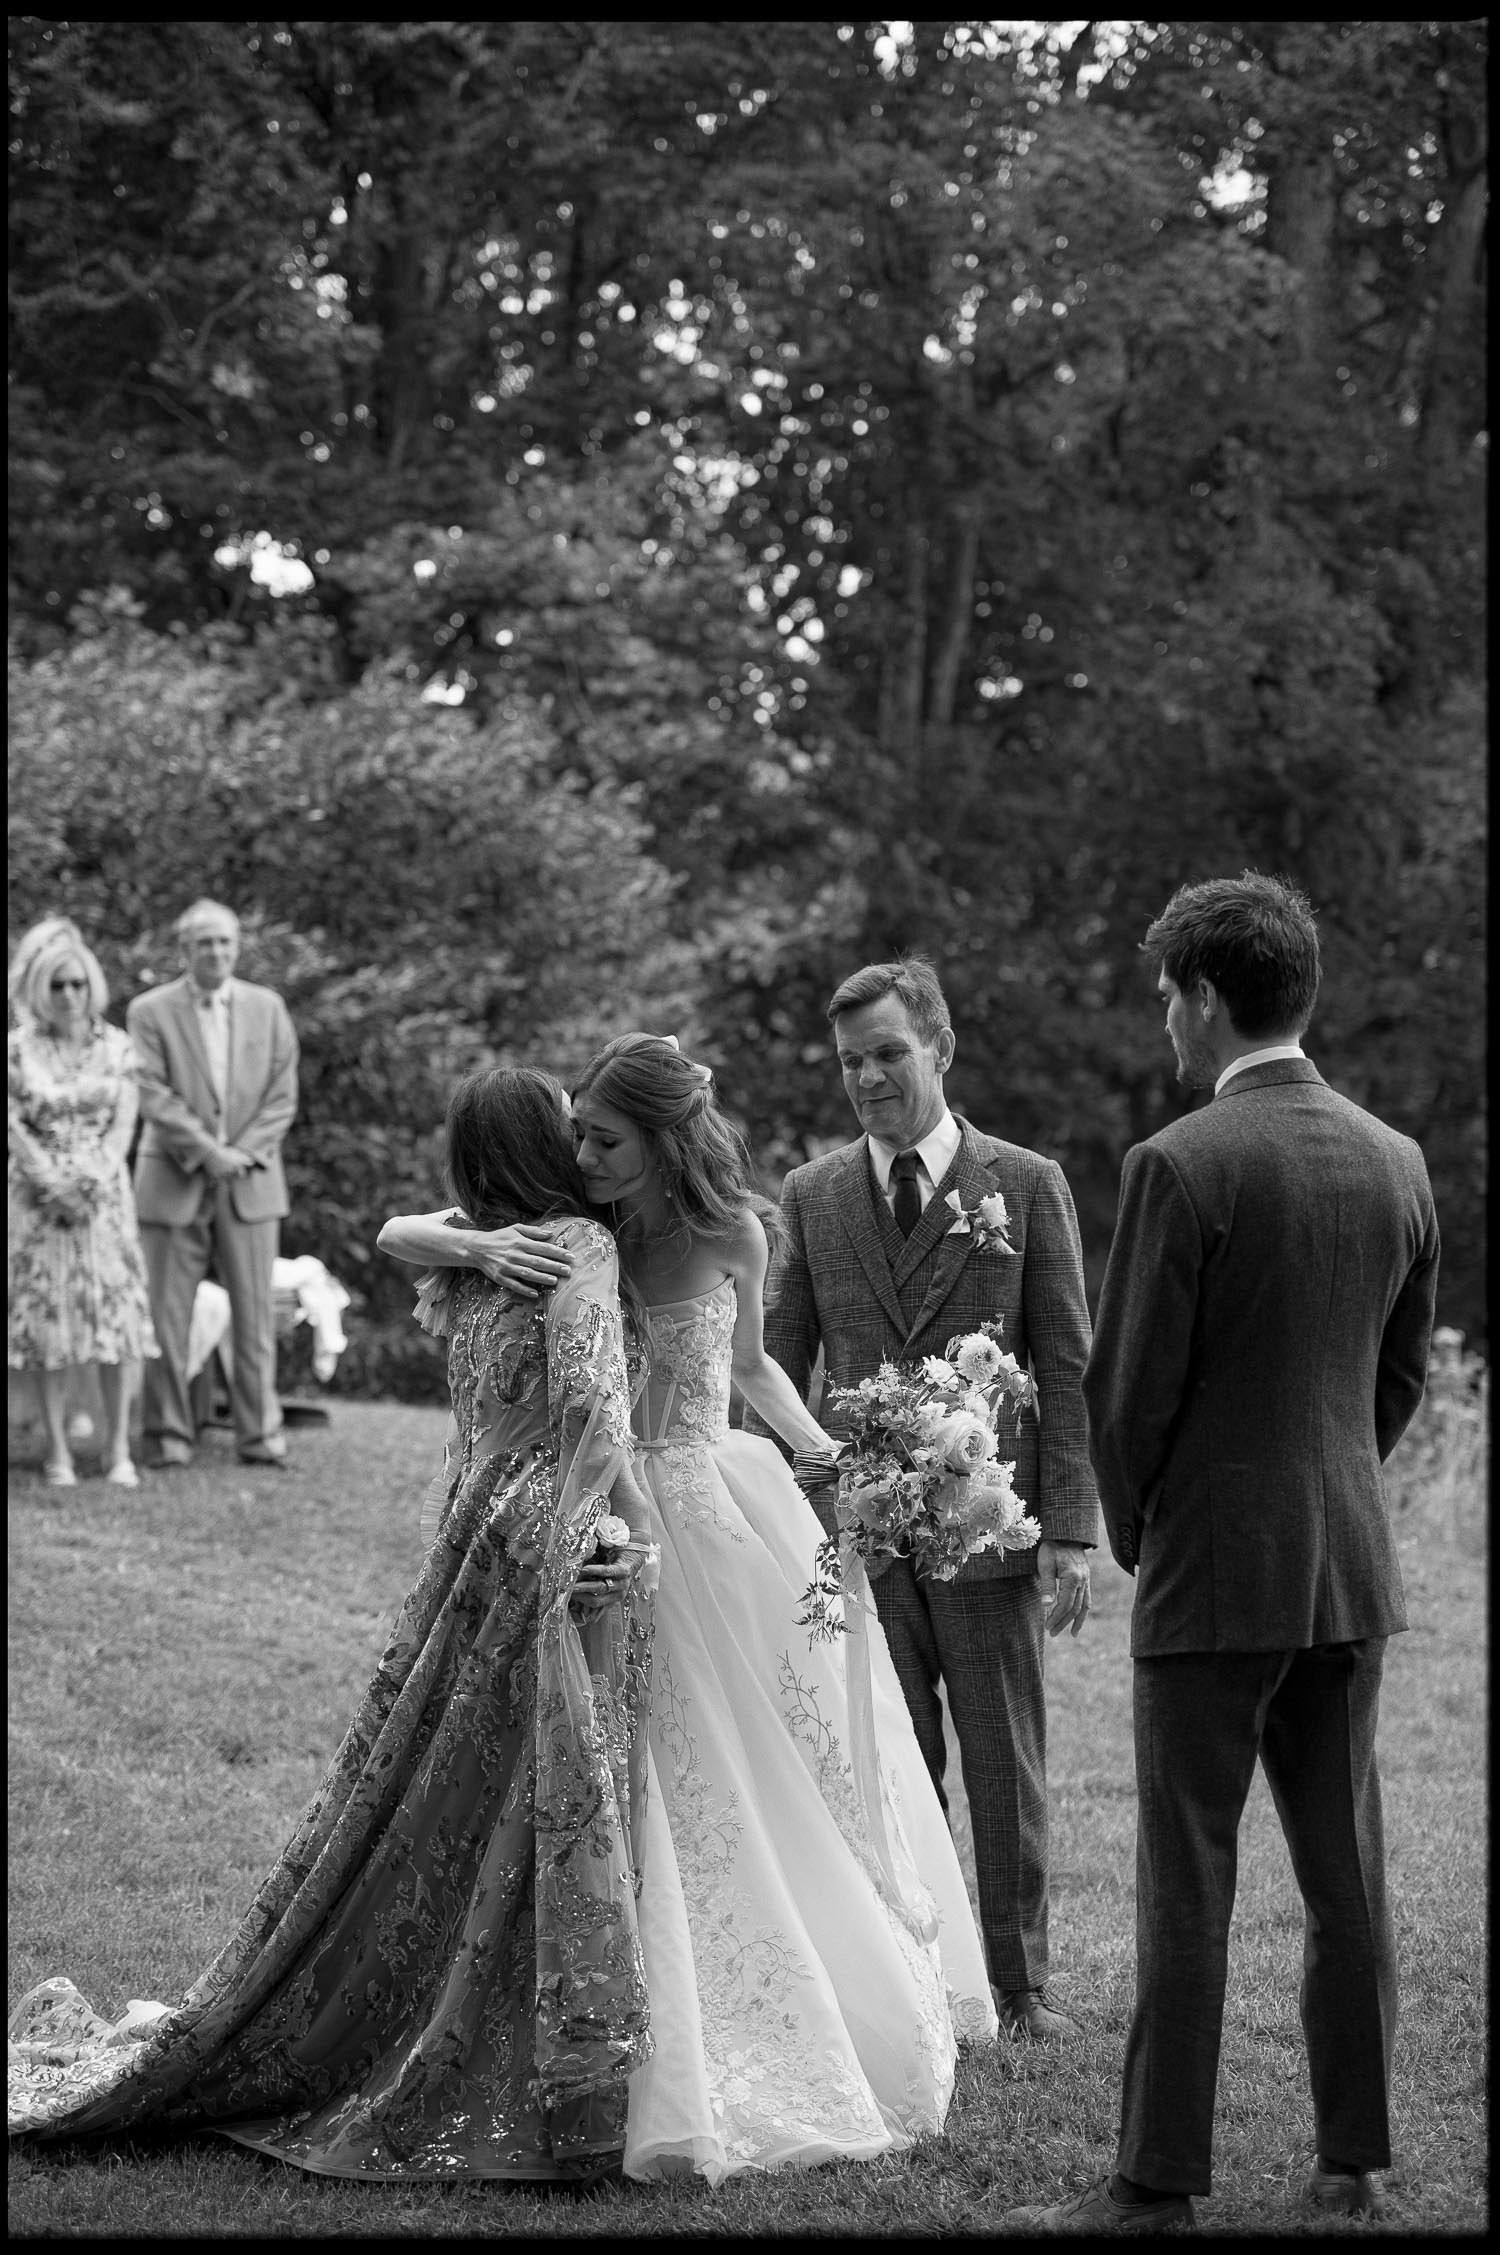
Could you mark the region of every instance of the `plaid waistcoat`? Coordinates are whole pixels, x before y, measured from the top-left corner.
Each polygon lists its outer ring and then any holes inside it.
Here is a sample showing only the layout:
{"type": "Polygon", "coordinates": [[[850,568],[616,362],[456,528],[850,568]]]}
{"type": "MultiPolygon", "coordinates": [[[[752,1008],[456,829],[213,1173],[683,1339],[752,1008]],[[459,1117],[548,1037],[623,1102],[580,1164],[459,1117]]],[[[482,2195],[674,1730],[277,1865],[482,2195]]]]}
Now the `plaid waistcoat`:
{"type": "MultiPolygon", "coordinates": [[[[981,1135],[960,1119],[961,1146],[913,1230],[904,1240],[874,1180],[865,1139],[791,1172],[782,1192],[789,1239],[767,1282],[766,1345],[806,1396],[817,1350],[823,1349],[826,1384],[847,1385],[873,1373],[885,1359],[909,1362],[942,1352],[949,1338],[1000,1317],[1004,1345],[1038,1381],[1039,1409],[1002,1431],[1002,1452],[1015,1466],[1016,1485],[1051,1540],[1097,1541],[1097,1502],[1088,1456],[1080,1383],[1090,1339],[1076,1217],[1060,1168],[1037,1154],[981,1135]],[[1007,1200],[1013,1254],[982,1250],[971,1233],[952,1235],[956,1216],[945,1200],[955,1190],[966,1208],[998,1189],[1007,1200]]],[[[983,1554],[962,1571],[977,1578],[1036,1570],[1034,1553],[983,1554]]],[[[824,1392],[823,1423],[840,1430],[824,1392]]]]}

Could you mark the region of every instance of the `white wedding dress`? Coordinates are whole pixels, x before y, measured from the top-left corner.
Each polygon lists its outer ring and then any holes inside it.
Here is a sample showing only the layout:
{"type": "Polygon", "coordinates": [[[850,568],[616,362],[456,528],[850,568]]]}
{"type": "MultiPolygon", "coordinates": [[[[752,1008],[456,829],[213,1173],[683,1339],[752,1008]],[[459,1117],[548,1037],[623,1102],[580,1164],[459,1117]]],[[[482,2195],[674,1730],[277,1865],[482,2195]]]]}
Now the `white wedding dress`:
{"type": "Polygon", "coordinates": [[[730,1349],[737,1303],[728,1279],[703,1296],[649,1310],[650,1377],[635,1410],[638,1473],[653,1501],[654,1535],[662,1547],[640,1921],[655,2047],[631,2078],[624,2168],[635,2179],[689,2168],[714,2183],[740,2170],[877,2154],[942,2128],[953,2087],[957,2037],[995,2038],[996,2018],[967,1888],[872,1607],[866,1636],[815,1644],[796,1618],[822,1530],[773,1443],[730,1429],[730,1349]],[[850,1718],[866,1680],[871,1704],[850,1718]]]}

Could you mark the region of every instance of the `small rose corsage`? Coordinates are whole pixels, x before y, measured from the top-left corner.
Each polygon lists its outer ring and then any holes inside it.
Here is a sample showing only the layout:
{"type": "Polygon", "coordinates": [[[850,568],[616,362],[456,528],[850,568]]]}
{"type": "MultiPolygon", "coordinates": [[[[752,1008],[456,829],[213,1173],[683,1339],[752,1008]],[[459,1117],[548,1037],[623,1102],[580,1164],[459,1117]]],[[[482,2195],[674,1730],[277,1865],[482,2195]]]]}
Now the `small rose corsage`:
{"type": "Polygon", "coordinates": [[[590,1563],[611,1565],[631,1543],[632,1533],[627,1522],[614,1514],[604,1514],[595,1525],[595,1549],[590,1563]]]}
{"type": "Polygon", "coordinates": [[[948,1193],[945,1202],[957,1216],[947,1235],[973,1234],[979,1250],[1003,1252],[1014,1257],[1017,1249],[1008,1241],[1010,1221],[1004,1197],[997,1192],[981,1197],[973,1208],[965,1209],[960,1193],[955,1190],[948,1193]]]}

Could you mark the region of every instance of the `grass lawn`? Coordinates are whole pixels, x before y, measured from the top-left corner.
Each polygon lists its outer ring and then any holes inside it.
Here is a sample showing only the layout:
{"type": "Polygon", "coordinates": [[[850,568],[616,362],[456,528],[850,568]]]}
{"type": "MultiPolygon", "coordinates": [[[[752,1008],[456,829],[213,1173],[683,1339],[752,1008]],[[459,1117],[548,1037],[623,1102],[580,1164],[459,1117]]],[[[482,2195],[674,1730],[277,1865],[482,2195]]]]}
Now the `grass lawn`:
{"type": "MultiPolygon", "coordinates": [[[[442,1412],[335,1401],[328,1425],[296,1428],[290,1474],[238,1466],[225,1434],[214,1434],[191,1472],[149,1476],[133,1496],[92,1478],[61,1494],[24,1469],[10,1475],[10,2001],[43,1975],[67,1972],[97,2009],[117,2014],[131,1996],[173,1999],[227,1934],[318,1779],[418,1561],[417,1508],[441,1446],[442,1412]]],[[[364,2186],[308,2176],[213,2139],[23,2150],[10,2160],[9,2230],[22,2236],[941,2236],[990,2234],[1007,2205],[1082,2185],[1112,2161],[1122,2050],[1133,1991],[1133,1793],[1127,1644],[1130,1583],[1096,1552],[1096,1611],[1082,1639],[1048,1647],[1055,1987],[1080,2013],[1082,2040],[1065,2050],[1004,2047],[966,2053],[946,2135],[897,2158],[736,2180],[716,2193],[691,2182],[542,2197],[498,2185],[364,2186]]],[[[1384,2225],[1321,2220],[1298,2199],[1312,2144],[1298,2009],[1302,1917],[1278,1827],[1259,1781],[1245,1822],[1217,2116],[1216,2191],[1197,2211],[1205,2233],[1481,2233],[1487,2228],[1487,1544],[1481,1456],[1438,1478],[1432,1434],[1408,1447],[1400,1525],[1412,1629],[1390,1645],[1381,1738],[1390,1873],[1403,1962],[1390,2218],[1384,2225]]],[[[967,1815],[959,1799],[955,1829],[969,1859],[967,1815]]]]}

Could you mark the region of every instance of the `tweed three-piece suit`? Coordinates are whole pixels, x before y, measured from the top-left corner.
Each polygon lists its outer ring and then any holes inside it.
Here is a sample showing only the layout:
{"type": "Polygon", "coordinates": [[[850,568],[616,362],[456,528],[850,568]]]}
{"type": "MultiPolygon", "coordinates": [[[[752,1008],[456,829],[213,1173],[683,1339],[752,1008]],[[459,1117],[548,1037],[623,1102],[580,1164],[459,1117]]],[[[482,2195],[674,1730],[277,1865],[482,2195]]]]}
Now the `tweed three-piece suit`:
{"type": "MultiPolygon", "coordinates": [[[[1039,1414],[1026,1412],[1000,1453],[1013,1463],[1016,1488],[1050,1540],[1093,1544],[1098,1516],[1079,1387],[1090,1338],[1078,1230],[1070,1194],[1056,1162],[979,1133],[960,1118],[960,1148],[910,1236],[903,1238],[876,1183],[866,1137],[791,1171],[781,1193],[787,1241],[773,1261],[766,1297],[765,1344],[806,1399],[820,1346],[824,1357],[823,1424],[837,1435],[841,1423],[826,1390],[871,1376],[885,1359],[909,1362],[943,1351],[949,1339],[998,1316],[1004,1323],[1003,1343],[1038,1382],[1039,1414]],[[973,1233],[953,1235],[952,1191],[967,1209],[997,1190],[1005,1196],[1013,1254],[981,1249],[973,1233]]],[[[927,1764],[942,1798],[946,1754],[939,1683],[946,1685],[972,1817],[981,1920],[991,1979],[1000,1992],[1042,1988],[1047,1971],[1047,1818],[1045,1793],[1044,1616],[1035,1551],[979,1554],[947,1584],[916,1576],[907,1560],[892,1561],[872,1582],[877,1610],[927,1764]]],[[[833,1532],[832,1504],[813,1498],[824,1525],[833,1532]]]]}

